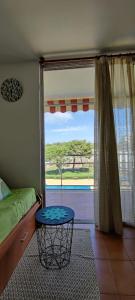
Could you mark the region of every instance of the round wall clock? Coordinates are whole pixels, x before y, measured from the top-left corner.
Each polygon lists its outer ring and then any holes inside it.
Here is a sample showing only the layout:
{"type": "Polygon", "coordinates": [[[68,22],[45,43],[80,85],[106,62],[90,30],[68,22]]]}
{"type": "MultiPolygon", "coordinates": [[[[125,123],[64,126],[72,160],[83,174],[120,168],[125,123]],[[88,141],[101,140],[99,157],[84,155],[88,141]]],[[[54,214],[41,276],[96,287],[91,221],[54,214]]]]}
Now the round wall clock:
{"type": "Polygon", "coordinates": [[[4,81],[1,86],[1,94],[4,100],[8,101],[9,102],[14,102],[18,101],[21,97],[23,93],[23,88],[21,84],[17,79],[11,78],[9,79],[4,80],[4,81]]]}

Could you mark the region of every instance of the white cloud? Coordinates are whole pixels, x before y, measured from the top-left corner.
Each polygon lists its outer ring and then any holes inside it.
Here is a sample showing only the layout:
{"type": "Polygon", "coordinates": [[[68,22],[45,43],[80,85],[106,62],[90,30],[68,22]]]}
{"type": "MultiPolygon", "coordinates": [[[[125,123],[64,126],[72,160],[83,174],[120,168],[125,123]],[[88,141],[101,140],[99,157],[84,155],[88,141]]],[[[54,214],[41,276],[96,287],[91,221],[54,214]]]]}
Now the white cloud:
{"type": "Polygon", "coordinates": [[[67,132],[71,132],[75,131],[73,132],[79,131],[83,131],[88,129],[87,126],[77,126],[73,127],[67,126],[69,127],[54,129],[52,129],[51,132],[62,132],[60,133],[64,132],[62,133],[67,132]]]}
{"type": "Polygon", "coordinates": [[[70,112],[63,113],[59,112],[55,112],[57,113],[45,113],[45,123],[48,124],[58,124],[63,123],[61,124],[68,122],[68,121],[73,119],[72,113],[70,112]]]}

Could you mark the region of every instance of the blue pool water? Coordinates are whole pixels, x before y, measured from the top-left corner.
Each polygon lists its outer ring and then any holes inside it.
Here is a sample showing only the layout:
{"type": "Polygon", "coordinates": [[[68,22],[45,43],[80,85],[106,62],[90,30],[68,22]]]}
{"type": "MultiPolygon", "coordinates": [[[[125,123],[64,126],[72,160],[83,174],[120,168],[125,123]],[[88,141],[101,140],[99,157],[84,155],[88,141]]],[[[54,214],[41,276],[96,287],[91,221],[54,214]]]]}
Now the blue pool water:
{"type": "Polygon", "coordinates": [[[47,190],[90,190],[93,188],[89,185],[82,185],[84,186],[80,185],[64,185],[62,186],[58,185],[60,186],[56,185],[47,185],[45,186],[47,190]]]}

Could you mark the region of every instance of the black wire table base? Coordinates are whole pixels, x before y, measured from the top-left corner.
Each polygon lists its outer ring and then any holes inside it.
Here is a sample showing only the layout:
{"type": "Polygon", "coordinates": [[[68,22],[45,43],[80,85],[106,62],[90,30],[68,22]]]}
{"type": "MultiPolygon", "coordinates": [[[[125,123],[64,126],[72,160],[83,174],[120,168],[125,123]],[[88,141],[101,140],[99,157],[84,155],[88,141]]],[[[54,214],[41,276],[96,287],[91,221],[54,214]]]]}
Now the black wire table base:
{"type": "Polygon", "coordinates": [[[71,250],[72,242],[73,230],[74,218],[67,223],[60,225],[54,225],[52,226],[43,224],[37,228],[37,238],[39,254],[39,258],[42,265],[43,266],[48,269],[60,269],[66,266],[70,263],[71,250]]]}

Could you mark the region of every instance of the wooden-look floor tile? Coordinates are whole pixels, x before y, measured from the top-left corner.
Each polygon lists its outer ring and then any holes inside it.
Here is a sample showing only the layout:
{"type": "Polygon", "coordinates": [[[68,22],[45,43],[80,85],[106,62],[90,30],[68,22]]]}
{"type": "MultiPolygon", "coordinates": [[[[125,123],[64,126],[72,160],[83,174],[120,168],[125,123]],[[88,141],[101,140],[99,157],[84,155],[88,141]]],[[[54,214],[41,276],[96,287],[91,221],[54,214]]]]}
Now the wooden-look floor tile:
{"type": "Polygon", "coordinates": [[[116,235],[109,235],[101,233],[95,230],[93,225],[91,229],[91,237],[94,254],[96,258],[95,260],[96,266],[97,278],[99,282],[100,289],[101,295],[101,300],[131,300],[135,299],[135,230],[130,228],[124,228],[124,236],[125,237],[121,238],[116,235]]]}
{"type": "Polygon", "coordinates": [[[123,237],[129,239],[135,239],[135,228],[128,227],[124,227],[123,230],[123,237]]]}
{"type": "Polygon", "coordinates": [[[132,260],[131,262],[133,266],[133,267],[135,271],[135,260],[132,260]]]}
{"type": "Polygon", "coordinates": [[[109,259],[127,260],[129,259],[125,246],[123,239],[119,238],[111,237],[109,237],[104,240],[104,241],[109,254],[109,259]]]}
{"type": "Polygon", "coordinates": [[[120,298],[118,299],[123,300],[135,300],[135,296],[133,295],[134,296],[129,296],[123,295],[118,297],[120,298]]]}
{"type": "Polygon", "coordinates": [[[120,296],[118,295],[113,295],[105,294],[101,294],[100,297],[101,300],[120,300],[120,296]]]}
{"type": "Polygon", "coordinates": [[[105,294],[118,294],[117,291],[116,285],[114,280],[112,271],[110,261],[106,260],[95,259],[96,271],[98,282],[99,282],[100,292],[105,294]]]}
{"type": "Polygon", "coordinates": [[[135,271],[133,266],[131,262],[129,261],[118,261],[110,260],[111,263],[113,274],[116,284],[118,292],[118,294],[125,295],[135,295],[135,271]]]}
{"type": "Polygon", "coordinates": [[[124,242],[125,247],[128,255],[130,259],[131,259],[135,260],[135,239],[125,239],[124,242]]]}
{"type": "Polygon", "coordinates": [[[91,239],[92,245],[93,250],[95,258],[108,259],[109,257],[107,249],[105,243],[103,239],[91,239]]]}
{"type": "Polygon", "coordinates": [[[107,235],[107,234],[100,231],[95,228],[97,227],[93,224],[90,224],[90,235],[91,239],[95,238],[100,239],[104,239],[107,235]]]}

